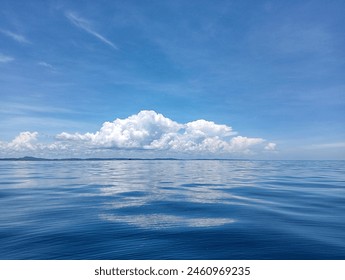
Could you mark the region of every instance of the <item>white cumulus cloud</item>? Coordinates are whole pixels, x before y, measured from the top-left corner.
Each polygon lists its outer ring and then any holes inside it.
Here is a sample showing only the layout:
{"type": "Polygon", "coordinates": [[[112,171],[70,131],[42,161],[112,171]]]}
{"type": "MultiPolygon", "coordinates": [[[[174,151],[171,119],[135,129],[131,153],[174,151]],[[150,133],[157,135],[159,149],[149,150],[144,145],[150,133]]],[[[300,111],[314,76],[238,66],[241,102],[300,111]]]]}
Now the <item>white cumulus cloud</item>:
{"type": "Polygon", "coordinates": [[[55,140],[51,141],[51,137],[46,137],[46,141],[39,141],[38,132],[23,131],[10,142],[0,142],[0,156],[17,156],[29,154],[44,157],[90,157],[97,156],[116,157],[143,156],[142,151],[148,156],[206,157],[211,156],[229,157],[234,156],[248,156],[262,152],[271,152],[275,150],[277,144],[268,142],[261,138],[253,138],[238,135],[230,126],[205,120],[197,120],[186,123],[179,123],[153,111],[145,110],[123,119],[118,118],[111,122],[104,122],[101,128],[93,133],[73,133],[63,132],[55,136],[55,140]],[[109,150],[114,150],[112,154],[109,150]]]}
{"type": "MultiPolygon", "coordinates": [[[[248,154],[254,151],[258,146],[266,144],[272,150],[275,148],[273,143],[267,144],[265,140],[261,138],[251,138],[240,136],[235,136],[237,133],[233,131],[231,127],[223,124],[217,124],[211,121],[202,120],[198,120],[182,124],[165,117],[161,114],[151,111],[142,111],[125,119],[117,119],[112,122],[105,122],[98,132],[84,134],[76,133],[72,134],[64,132],[56,136],[57,140],[68,141],[78,141],[90,146],[100,148],[129,149],[164,151],[183,153],[212,154],[235,154],[237,153],[248,154]]],[[[258,147],[263,149],[266,147],[258,147]]]]}
{"type": "Polygon", "coordinates": [[[36,144],[37,140],[38,132],[33,132],[25,131],[27,132],[22,132],[8,144],[8,148],[16,150],[24,150],[26,149],[33,150],[36,148],[36,144]]]}
{"type": "Polygon", "coordinates": [[[159,139],[165,134],[174,133],[183,127],[183,126],[153,111],[142,111],[135,115],[131,116],[125,119],[117,119],[112,122],[105,122],[99,131],[95,133],[91,133],[81,134],[77,133],[73,134],[69,134],[64,132],[56,136],[58,140],[77,140],[86,141],[95,146],[107,148],[135,148],[139,149],[144,148],[149,148],[149,146],[154,140],[159,139]]]}
{"type": "Polygon", "coordinates": [[[38,156],[43,156],[47,155],[49,156],[52,152],[58,155],[61,151],[67,152],[67,154],[71,151],[76,150],[72,147],[59,142],[47,143],[41,143],[38,138],[39,134],[38,132],[25,131],[16,136],[12,141],[6,142],[0,141],[0,157],[15,156],[21,156],[31,154],[38,156]]]}
{"type": "Polygon", "coordinates": [[[274,151],[276,148],[276,144],[274,143],[269,143],[265,146],[265,150],[270,151],[274,151]]]}

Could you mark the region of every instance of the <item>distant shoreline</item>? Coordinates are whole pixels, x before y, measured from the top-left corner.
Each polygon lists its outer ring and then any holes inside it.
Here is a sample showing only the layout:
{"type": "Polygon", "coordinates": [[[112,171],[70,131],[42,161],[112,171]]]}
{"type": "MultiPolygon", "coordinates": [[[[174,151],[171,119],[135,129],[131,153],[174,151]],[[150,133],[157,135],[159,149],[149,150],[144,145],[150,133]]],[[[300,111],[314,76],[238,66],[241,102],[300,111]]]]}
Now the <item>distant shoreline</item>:
{"type": "Polygon", "coordinates": [[[53,158],[55,159],[44,158],[25,156],[26,157],[12,158],[0,158],[0,161],[111,161],[138,160],[136,161],[143,160],[163,160],[168,161],[177,160],[181,161],[182,160],[216,160],[235,161],[245,161],[250,159],[227,159],[209,158],[211,159],[203,158],[192,158],[188,159],[176,158],[53,158]]]}
{"type": "Polygon", "coordinates": [[[344,161],[342,160],[331,160],[333,159],[328,160],[306,159],[275,159],[271,160],[267,159],[242,159],[234,158],[236,159],[218,158],[51,158],[42,158],[38,157],[24,156],[26,157],[4,158],[0,158],[0,161],[160,161],[158,160],[165,161],[210,161],[214,160],[221,161],[344,161]]]}
{"type": "Polygon", "coordinates": [[[52,159],[46,158],[33,157],[25,156],[26,157],[12,158],[0,158],[0,161],[115,161],[134,160],[132,161],[138,160],[136,161],[143,160],[161,160],[170,161],[177,160],[175,161],[188,160],[214,160],[235,161],[247,161],[250,159],[229,159],[209,158],[211,159],[203,158],[192,158],[188,159],[178,158],[56,158],[52,159]]]}
{"type": "Polygon", "coordinates": [[[52,158],[54,159],[46,158],[31,157],[25,156],[27,157],[13,158],[0,158],[0,161],[97,161],[126,160],[181,160],[183,159],[169,158],[52,158]]]}

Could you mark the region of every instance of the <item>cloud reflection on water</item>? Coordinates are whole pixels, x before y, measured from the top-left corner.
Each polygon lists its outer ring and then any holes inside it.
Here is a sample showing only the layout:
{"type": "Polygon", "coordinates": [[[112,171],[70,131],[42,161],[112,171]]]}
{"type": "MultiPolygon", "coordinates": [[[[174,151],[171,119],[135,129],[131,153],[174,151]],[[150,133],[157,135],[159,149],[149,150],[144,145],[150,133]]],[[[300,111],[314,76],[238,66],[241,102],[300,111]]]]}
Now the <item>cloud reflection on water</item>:
{"type": "Polygon", "coordinates": [[[127,215],[124,216],[107,214],[101,214],[100,219],[111,222],[124,223],[138,227],[148,229],[161,229],[181,227],[183,228],[188,227],[212,227],[221,226],[235,222],[235,219],[225,218],[192,218],[173,215],[153,214],[127,215]]]}
{"type": "Polygon", "coordinates": [[[132,170],[127,170],[129,166],[122,162],[110,163],[112,172],[106,179],[106,183],[99,190],[99,195],[107,198],[102,207],[104,211],[98,216],[102,219],[109,222],[124,223],[142,228],[153,228],[157,229],[164,228],[187,227],[215,227],[234,223],[240,217],[234,217],[235,213],[223,210],[225,205],[242,205],[265,204],[265,201],[233,194],[231,190],[240,186],[250,186],[251,177],[256,177],[250,172],[251,162],[243,162],[243,167],[236,162],[236,169],[230,168],[233,163],[222,161],[209,161],[207,165],[202,161],[164,161],[164,165],[149,161],[130,162],[132,170]],[[113,178],[112,184],[110,184],[109,178],[113,178]],[[225,169],[229,172],[224,173],[225,169]]]}

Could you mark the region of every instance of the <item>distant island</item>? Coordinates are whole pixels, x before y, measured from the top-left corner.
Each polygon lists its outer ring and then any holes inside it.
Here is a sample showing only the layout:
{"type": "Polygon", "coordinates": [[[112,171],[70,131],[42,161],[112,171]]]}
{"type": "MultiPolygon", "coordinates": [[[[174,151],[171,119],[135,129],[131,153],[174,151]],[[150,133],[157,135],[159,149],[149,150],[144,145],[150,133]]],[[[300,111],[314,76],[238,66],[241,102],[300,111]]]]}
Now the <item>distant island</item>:
{"type": "Polygon", "coordinates": [[[203,158],[190,159],[170,158],[57,158],[51,159],[47,158],[43,158],[28,156],[24,156],[26,157],[10,158],[0,158],[0,161],[109,161],[138,160],[191,160],[219,160],[244,161],[249,159],[227,159],[209,158],[211,159],[203,158]]]}
{"type": "Polygon", "coordinates": [[[26,157],[12,158],[0,158],[0,160],[5,161],[100,161],[119,160],[178,160],[180,159],[172,158],[55,158],[57,159],[41,158],[37,157],[25,156],[26,157]]]}

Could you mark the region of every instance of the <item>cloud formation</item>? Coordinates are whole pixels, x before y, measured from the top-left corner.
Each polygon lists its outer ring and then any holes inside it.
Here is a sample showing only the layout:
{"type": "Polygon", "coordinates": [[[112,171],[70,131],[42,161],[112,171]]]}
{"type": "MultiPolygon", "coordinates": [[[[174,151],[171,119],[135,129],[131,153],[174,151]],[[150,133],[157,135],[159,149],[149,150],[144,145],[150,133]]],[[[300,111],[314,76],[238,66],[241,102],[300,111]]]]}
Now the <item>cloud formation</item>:
{"type": "Polygon", "coordinates": [[[87,133],[83,134],[77,133],[72,134],[64,132],[56,136],[57,140],[69,142],[77,142],[86,144],[92,147],[103,148],[166,151],[179,153],[200,154],[232,154],[234,153],[249,154],[254,151],[257,147],[268,150],[274,150],[276,144],[272,143],[267,143],[263,138],[250,138],[242,136],[235,136],[237,133],[233,131],[231,127],[223,124],[217,124],[211,121],[201,120],[192,121],[185,124],[180,124],[153,111],[142,111],[125,119],[117,119],[112,122],[105,122],[102,126],[100,130],[94,133],[87,133]]]}
{"type": "Polygon", "coordinates": [[[110,46],[114,49],[116,50],[118,49],[117,46],[100,34],[101,33],[96,32],[89,21],[83,18],[82,18],[71,12],[66,12],[65,15],[70,22],[77,27],[82,29],[100,40],[104,43],[110,46]]]}
{"type": "Polygon", "coordinates": [[[172,120],[154,111],[145,110],[124,119],[116,119],[111,122],[104,122],[100,130],[93,133],[88,132],[84,134],[63,132],[55,136],[55,141],[52,143],[43,143],[38,141],[38,132],[22,132],[10,142],[0,142],[0,154],[5,154],[10,155],[28,152],[41,156],[57,155],[80,156],[88,156],[99,155],[100,151],[108,151],[105,153],[109,156],[109,150],[114,150],[113,156],[119,155],[122,152],[134,152],[141,153],[147,151],[150,155],[189,156],[197,157],[210,156],[219,156],[223,157],[232,156],[239,156],[243,155],[248,156],[262,152],[274,151],[276,147],[275,143],[270,143],[261,138],[252,138],[238,135],[231,127],[223,124],[217,124],[211,121],[203,120],[197,120],[183,124],[172,120]]]}
{"type": "Polygon", "coordinates": [[[27,44],[31,42],[28,40],[22,35],[12,32],[8,30],[0,29],[0,33],[1,33],[20,43],[27,43],[27,44]]]}
{"type": "Polygon", "coordinates": [[[41,61],[37,63],[38,65],[46,68],[51,70],[55,70],[54,66],[53,66],[50,64],[46,62],[42,61],[41,61]]]}
{"type": "Polygon", "coordinates": [[[0,63],[5,63],[13,61],[14,59],[13,57],[7,56],[0,53],[0,63]]]}
{"type": "Polygon", "coordinates": [[[37,138],[38,134],[37,132],[31,132],[25,131],[27,132],[22,132],[14,139],[8,144],[8,148],[15,150],[34,150],[37,148],[36,145],[37,138]]]}

